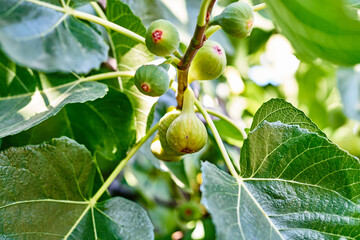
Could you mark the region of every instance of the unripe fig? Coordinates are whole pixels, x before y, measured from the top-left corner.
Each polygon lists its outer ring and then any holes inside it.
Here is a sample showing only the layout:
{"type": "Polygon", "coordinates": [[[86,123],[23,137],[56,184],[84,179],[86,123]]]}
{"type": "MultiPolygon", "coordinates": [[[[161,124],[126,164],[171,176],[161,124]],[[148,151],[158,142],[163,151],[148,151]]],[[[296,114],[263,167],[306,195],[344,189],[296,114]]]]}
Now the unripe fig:
{"type": "Polygon", "coordinates": [[[215,41],[207,40],[204,44],[198,51],[194,58],[189,70],[189,75],[190,81],[197,80],[211,80],[216,78],[220,76],[224,72],[226,65],[226,57],[225,52],[221,45],[215,41]]]}
{"type": "Polygon", "coordinates": [[[146,37],[145,39],[146,45],[150,52],[156,55],[161,56],[167,56],[171,54],[176,51],[179,45],[180,41],[179,33],[175,27],[172,23],[166,20],[161,19],[155,21],[151,23],[146,33],[146,37]]]}
{"type": "Polygon", "coordinates": [[[200,204],[196,202],[190,201],[189,202],[185,202],[177,207],[176,210],[179,220],[186,222],[199,219],[202,217],[201,208],[200,204]]]}
{"type": "Polygon", "coordinates": [[[223,30],[230,35],[239,38],[244,38],[248,36],[251,32],[253,27],[254,17],[254,12],[251,6],[244,2],[237,2],[230,4],[224,9],[222,13],[210,20],[209,25],[220,25],[223,30]]]}
{"type": "Polygon", "coordinates": [[[164,94],[168,89],[169,87],[170,79],[168,74],[166,70],[162,67],[154,65],[144,65],[139,68],[136,71],[134,78],[134,82],[139,91],[146,95],[151,96],[160,96],[164,94]]]}
{"type": "Polygon", "coordinates": [[[208,135],[206,129],[204,125],[201,121],[196,115],[194,109],[194,104],[195,98],[194,94],[190,88],[188,87],[184,95],[184,102],[182,111],[179,117],[176,118],[170,125],[167,131],[166,136],[167,141],[170,147],[175,151],[182,154],[193,153],[198,151],[202,149],[206,144],[208,135]]]}
{"type": "Polygon", "coordinates": [[[159,124],[159,129],[158,134],[159,132],[159,137],[161,144],[163,148],[164,149],[172,155],[182,155],[182,154],[175,151],[170,147],[167,141],[166,134],[168,129],[171,124],[176,118],[180,116],[181,112],[177,110],[174,110],[167,113],[160,119],[159,124]]]}
{"type": "Polygon", "coordinates": [[[150,147],[151,151],[155,157],[161,160],[166,161],[180,161],[181,159],[181,155],[173,155],[173,151],[168,151],[163,148],[159,138],[159,137],[158,133],[152,142],[150,147]]]}

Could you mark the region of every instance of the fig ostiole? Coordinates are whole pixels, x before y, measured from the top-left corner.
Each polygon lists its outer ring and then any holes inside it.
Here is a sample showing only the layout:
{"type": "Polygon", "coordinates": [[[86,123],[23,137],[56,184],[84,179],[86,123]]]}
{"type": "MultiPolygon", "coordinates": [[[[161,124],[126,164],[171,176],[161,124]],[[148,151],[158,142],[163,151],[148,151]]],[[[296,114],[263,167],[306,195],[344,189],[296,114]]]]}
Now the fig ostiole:
{"type": "Polygon", "coordinates": [[[245,2],[236,2],[231,4],[230,4],[224,9],[222,13],[216,16],[209,21],[209,26],[214,25],[220,25],[223,30],[230,35],[239,38],[244,38],[250,35],[253,27],[254,19],[254,12],[251,6],[245,2]]]}
{"type": "Polygon", "coordinates": [[[181,113],[170,125],[166,133],[166,138],[167,142],[171,148],[175,151],[179,153],[184,154],[192,153],[200,151],[205,145],[208,137],[206,129],[204,125],[200,119],[196,115],[194,109],[194,105],[195,97],[193,91],[188,87],[184,94],[184,99],[183,108],[181,113]]]}
{"type": "Polygon", "coordinates": [[[146,95],[155,97],[156,96],[160,96],[164,94],[168,89],[169,88],[170,80],[169,76],[167,72],[163,67],[154,65],[144,65],[139,68],[136,71],[134,78],[134,83],[139,91],[144,94],[146,95]]]}
{"type": "Polygon", "coordinates": [[[172,162],[181,160],[181,155],[173,155],[173,152],[166,150],[163,148],[159,138],[159,137],[158,133],[153,140],[150,146],[151,151],[155,157],[161,160],[166,161],[170,161],[172,162]]]}
{"type": "Polygon", "coordinates": [[[147,30],[145,40],[146,45],[149,51],[154,54],[160,56],[166,56],[170,55],[177,50],[180,42],[180,37],[178,32],[175,26],[170,22],[166,20],[160,19],[152,22],[147,30]]]}
{"type": "Polygon", "coordinates": [[[207,40],[201,48],[199,49],[192,62],[189,69],[189,81],[200,80],[210,80],[218,78],[224,71],[226,66],[226,56],[225,51],[221,45],[216,42],[211,40],[207,40]]]}

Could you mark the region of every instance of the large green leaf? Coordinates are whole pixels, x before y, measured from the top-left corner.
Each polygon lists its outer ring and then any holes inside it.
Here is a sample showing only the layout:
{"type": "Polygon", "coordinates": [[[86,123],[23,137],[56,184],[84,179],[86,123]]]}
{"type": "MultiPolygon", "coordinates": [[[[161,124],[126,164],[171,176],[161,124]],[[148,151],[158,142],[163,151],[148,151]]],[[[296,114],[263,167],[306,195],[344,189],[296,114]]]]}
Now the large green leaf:
{"type": "MultiPolygon", "coordinates": [[[[71,104],[62,109],[57,115],[38,125],[28,130],[16,135],[5,138],[3,148],[14,146],[23,146],[29,144],[38,144],[42,142],[56,137],[67,136],[73,138],[78,142],[85,145],[88,149],[108,160],[119,160],[124,158],[129,148],[135,139],[135,129],[134,112],[128,97],[124,94],[110,88],[109,92],[105,97],[94,101],[78,104],[71,104]]],[[[102,162],[97,161],[103,170],[102,162]]]]}
{"type": "Polygon", "coordinates": [[[267,5],[276,24],[280,27],[282,32],[290,41],[298,53],[303,56],[313,59],[319,57],[337,64],[346,65],[352,65],[360,63],[360,20],[351,18],[346,11],[342,0],[319,0],[315,1],[311,0],[266,0],[267,5]]]}
{"type": "Polygon", "coordinates": [[[338,81],[338,87],[343,105],[345,114],[349,117],[360,121],[360,71],[353,68],[339,68],[337,75],[338,81]]]}
{"type": "Polygon", "coordinates": [[[93,26],[66,14],[45,6],[39,6],[44,2],[55,4],[50,6],[61,6],[61,2],[68,2],[71,7],[76,7],[85,3],[89,3],[89,0],[58,1],[52,0],[42,1],[20,0],[0,0],[0,47],[12,60],[21,65],[46,72],[69,72],[86,73],[94,68],[98,68],[102,62],[106,61],[107,57],[108,47],[103,40],[100,32],[93,26]]]}
{"type": "Polygon", "coordinates": [[[359,239],[360,235],[360,161],[342,150],[325,138],[301,128],[284,124],[279,122],[271,123],[265,121],[250,133],[244,144],[241,154],[241,176],[235,178],[220,170],[209,163],[204,163],[202,169],[204,182],[202,187],[203,195],[202,201],[211,213],[217,228],[218,239],[359,239]]]}
{"type": "MultiPolygon", "coordinates": [[[[118,66],[118,69],[127,71],[131,70],[135,71],[140,66],[153,60],[154,57],[143,44],[139,44],[133,40],[129,39],[118,33],[112,31],[110,35],[115,47],[115,53],[118,66]]],[[[135,110],[137,137],[139,140],[146,132],[147,121],[152,108],[158,98],[156,97],[150,97],[145,95],[138,91],[131,78],[122,78],[121,87],[124,92],[128,95],[135,110]]],[[[134,32],[142,36],[145,36],[146,30],[138,17],[134,15],[128,6],[118,0],[109,0],[107,3],[107,9],[106,13],[108,20],[109,20],[134,32]]]]}
{"type": "Polygon", "coordinates": [[[259,126],[263,121],[274,122],[279,121],[286,124],[291,125],[297,125],[311,132],[315,132],[322,136],[326,136],[302,111],[296,108],[291,104],[282,99],[271,99],[260,107],[254,116],[252,124],[250,130],[253,130],[259,126]]]}
{"type": "Polygon", "coordinates": [[[56,74],[46,75],[34,72],[28,69],[23,68],[16,65],[0,53],[0,138],[18,133],[38,124],[51,116],[59,112],[61,108],[67,104],[90,101],[104,96],[108,90],[107,86],[101,83],[93,82],[83,82],[70,75],[64,75],[56,74]]]}
{"type": "Polygon", "coordinates": [[[16,148],[12,148],[0,153],[0,186],[2,190],[0,196],[0,238],[5,239],[129,239],[153,239],[153,228],[144,210],[136,204],[122,198],[115,198],[99,203],[93,203],[89,201],[91,194],[94,177],[94,166],[90,152],[83,146],[67,138],[61,138],[41,145],[16,148]]]}

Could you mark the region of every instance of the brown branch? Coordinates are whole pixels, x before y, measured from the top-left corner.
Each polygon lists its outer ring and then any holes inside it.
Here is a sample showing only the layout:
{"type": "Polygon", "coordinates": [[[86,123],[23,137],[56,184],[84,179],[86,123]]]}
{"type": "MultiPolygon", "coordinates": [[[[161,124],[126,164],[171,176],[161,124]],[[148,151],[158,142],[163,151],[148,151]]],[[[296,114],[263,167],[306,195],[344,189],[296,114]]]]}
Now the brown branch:
{"type": "Polygon", "coordinates": [[[178,85],[177,104],[177,108],[181,109],[183,102],[183,96],[186,89],[188,85],[188,73],[190,65],[197,52],[203,45],[206,40],[205,33],[206,28],[208,23],[213,6],[216,0],[211,0],[211,3],[210,3],[206,13],[206,25],[202,26],[197,25],[190,43],[187,49],[178,66],[178,85]]]}

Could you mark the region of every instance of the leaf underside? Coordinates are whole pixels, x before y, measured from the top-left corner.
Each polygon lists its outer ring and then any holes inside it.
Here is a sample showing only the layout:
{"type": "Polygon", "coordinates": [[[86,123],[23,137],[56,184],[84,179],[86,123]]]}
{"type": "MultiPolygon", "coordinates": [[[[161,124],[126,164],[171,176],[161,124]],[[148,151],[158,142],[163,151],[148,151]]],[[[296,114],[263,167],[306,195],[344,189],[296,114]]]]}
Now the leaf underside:
{"type": "MultiPolygon", "coordinates": [[[[101,34],[95,27],[73,17],[63,13],[47,7],[41,6],[26,0],[22,1],[18,0],[0,0],[0,47],[8,56],[11,59],[20,65],[45,72],[65,72],[88,73],[91,69],[98,68],[102,62],[106,62],[108,55],[108,47],[103,40],[101,34]]],[[[63,1],[69,2],[71,7],[77,7],[91,1],[87,0],[82,0],[80,1],[63,1]]],[[[61,1],[42,1],[60,6],[61,1]]]]}

